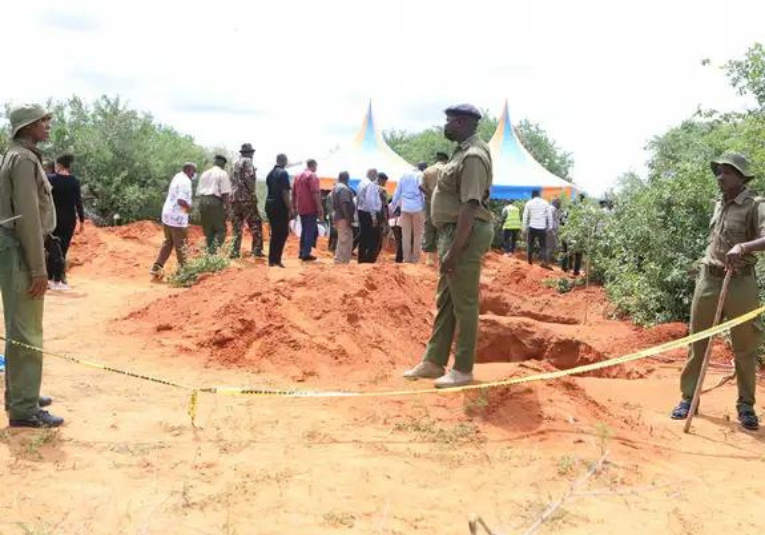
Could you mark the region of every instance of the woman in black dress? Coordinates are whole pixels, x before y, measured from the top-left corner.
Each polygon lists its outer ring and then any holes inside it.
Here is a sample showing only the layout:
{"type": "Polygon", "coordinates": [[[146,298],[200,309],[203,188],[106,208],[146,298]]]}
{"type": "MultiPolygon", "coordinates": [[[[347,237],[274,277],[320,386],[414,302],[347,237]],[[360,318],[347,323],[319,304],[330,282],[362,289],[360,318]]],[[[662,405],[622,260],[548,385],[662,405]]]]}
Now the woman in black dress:
{"type": "Polygon", "coordinates": [[[56,173],[48,177],[52,187],[52,193],[57,215],[57,225],[52,236],[57,240],[61,253],[60,261],[54,257],[58,256],[49,254],[50,263],[48,267],[49,285],[52,290],[69,290],[66,280],[65,270],[67,253],[79,219],[81,232],[84,224],[84,213],[81,196],[81,188],[79,180],[69,173],[75,158],[69,154],[63,154],[56,159],[56,173]]]}

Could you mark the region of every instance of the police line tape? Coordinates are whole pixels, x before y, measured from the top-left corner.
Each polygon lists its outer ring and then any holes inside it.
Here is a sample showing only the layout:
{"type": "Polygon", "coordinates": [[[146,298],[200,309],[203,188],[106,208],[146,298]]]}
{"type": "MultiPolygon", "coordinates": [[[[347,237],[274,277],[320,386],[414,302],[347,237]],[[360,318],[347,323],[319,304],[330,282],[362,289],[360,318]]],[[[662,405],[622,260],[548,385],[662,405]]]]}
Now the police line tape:
{"type": "Polygon", "coordinates": [[[626,355],[568,369],[534,374],[526,376],[445,389],[436,388],[357,392],[351,391],[321,391],[272,389],[253,387],[223,386],[197,387],[148,375],[121,369],[65,354],[43,350],[37,347],[0,336],[0,340],[21,347],[94,369],[115,373],[192,392],[187,413],[195,424],[198,393],[234,395],[304,398],[362,398],[399,397],[429,394],[449,394],[500,387],[504,387],[533,382],[554,380],[569,376],[593,372],[651,357],[661,353],[686,347],[693,343],[718,335],[732,328],[753,320],[765,312],[765,305],[719,325],[682,338],[626,355]]]}

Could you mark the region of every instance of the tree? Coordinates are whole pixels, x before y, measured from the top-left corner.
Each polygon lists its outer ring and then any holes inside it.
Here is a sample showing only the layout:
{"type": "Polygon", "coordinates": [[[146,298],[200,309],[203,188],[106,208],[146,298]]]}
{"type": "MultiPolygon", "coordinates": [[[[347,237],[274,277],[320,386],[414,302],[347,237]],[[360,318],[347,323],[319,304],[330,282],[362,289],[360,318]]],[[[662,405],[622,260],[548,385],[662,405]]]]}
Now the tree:
{"type": "MultiPolygon", "coordinates": [[[[578,218],[583,224],[566,224],[563,231],[564,239],[580,241],[597,229],[597,239],[589,243],[585,252],[591,259],[591,275],[603,280],[608,294],[619,311],[644,324],[688,319],[694,284],[694,276],[707,244],[710,216],[719,193],[709,162],[727,149],[745,153],[751,161],[756,177],[749,185],[754,192],[765,192],[765,116],[762,112],[748,113],[724,113],[708,110],[701,111],[665,133],[652,139],[647,147],[651,154],[648,164],[648,175],[644,181],[633,174],[622,175],[614,192],[614,211],[578,218]]],[[[729,62],[727,71],[731,84],[742,92],[754,94],[762,106],[765,95],[765,70],[763,66],[763,48],[756,44],[742,60],[729,62]]],[[[760,288],[765,288],[762,274],[760,288]]]]}
{"type": "Polygon", "coordinates": [[[747,51],[743,59],[730,61],[725,64],[724,68],[733,86],[743,95],[750,94],[756,99],[761,110],[765,108],[765,47],[760,43],[756,43],[747,51]]]}
{"type": "MultiPolygon", "coordinates": [[[[74,171],[81,180],[86,205],[95,217],[108,224],[117,212],[124,221],[159,218],[169,181],[185,161],[193,161],[202,169],[212,160],[210,151],[194,143],[193,139],[155,121],[151,115],[129,109],[120,99],[103,96],[89,105],[76,97],[60,102],[49,102],[48,106],[54,115],[50,141],[41,147],[47,158],[53,158],[65,152],[72,153],[76,158],[74,171]]],[[[7,142],[7,136],[0,139],[0,145],[7,142]]]]}

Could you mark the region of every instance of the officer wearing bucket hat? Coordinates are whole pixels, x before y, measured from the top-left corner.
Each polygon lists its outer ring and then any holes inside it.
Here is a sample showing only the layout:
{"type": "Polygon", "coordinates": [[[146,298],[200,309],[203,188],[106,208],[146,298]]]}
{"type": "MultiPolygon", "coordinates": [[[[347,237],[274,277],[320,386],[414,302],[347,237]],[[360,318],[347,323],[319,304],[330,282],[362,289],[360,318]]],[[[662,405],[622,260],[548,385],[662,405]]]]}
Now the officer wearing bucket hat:
{"type": "Polygon", "coordinates": [[[231,254],[232,258],[238,258],[240,254],[243,228],[246,223],[252,235],[252,255],[258,258],[263,257],[263,240],[262,219],[259,212],[256,188],[256,169],[253,162],[254,149],[250,143],[243,143],[240,150],[240,156],[234,164],[231,179],[232,190],[231,197],[231,217],[234,237],[231,254]]]}
{"type": "MultiPolygon", "coordinates": [[[[42,159],[37,144],[49,138],[51,114],[40,105],[26,104],[12,108],[9,117],[11,126],[12,142],[0,165],[0,231],[0,290],[2,294],[6,335],[9,339],[37,348],[42,348],[43,299],[47,284],[44,238],[56,228],[56,214],[49,183],[42,165],[42,159]]],[[[42,375],[42,354],[37,350],[6,342],[5,404],[11,427],[56,427],[63,424],[63,419],[52,415],[40,407],[51,403],[50,398],[39,397],[42,375]]]]}
{"type": "Polygon", "coordinates": [[[491,212],[488,205],[492,180],[492,162],[489,148],[476,133],[481,114],[473,105],[464,104],[445,109],[446,119],[444,134],[447,139],[458,143],[452,157],[440,172],[431,201],[432,222],[438,230],[438,251],[440,259],[440,274],[437,293],[438,311],[431,336],[422,360],[418,365],[404,373],[406,379],[434,379],[436,388],[458,387],[472,382],[479,321],[479,287],[482,258],[489,249],[494,237],[491,212]],[[447,374],[446,369],[453,342],[455,346],[455,359],[453,368],[447,374]]]}
{"type": "MultiPolygon", "coordinates": [[[[729,320],[758,308],[758,287],[755,275],[756,258],[753,253],[765,250],[765,202],[750,191],[746,184],[755,177],[745,156],[734,152],[727,152],[710,163],[723,197],[716,203],[710,226],[709,244],[702,260],[691,307],[690,333],[700,332],[712,326],[726,270],[732,270],[733,274],[724,306],[724,314],[729,320]]],[[[731,329],[731,333],[738,387],[737,413],[740,424],[747,430],[757,430],[759,423],[754,408],[758,349],[761,343],[763,328],[758,319],[731,329]]],[[[681,376],[682,400],[673,411],[672,418],[678,420],[687,418],[709,339],[694,343],[689,350],[689,357],[681,376]]]]}

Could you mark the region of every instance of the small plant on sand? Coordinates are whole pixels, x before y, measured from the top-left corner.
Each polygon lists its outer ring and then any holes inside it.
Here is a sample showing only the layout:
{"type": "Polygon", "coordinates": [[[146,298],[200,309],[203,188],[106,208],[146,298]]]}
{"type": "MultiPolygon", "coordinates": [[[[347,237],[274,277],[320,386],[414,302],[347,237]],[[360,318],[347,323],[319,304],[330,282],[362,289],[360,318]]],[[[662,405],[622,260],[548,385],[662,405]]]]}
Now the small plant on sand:
{"type": "Polygon", "coordinates": [[[218,254],[212,255],[203,255],[189,259],[184,266],[180,267],[177,272],[168,279],[169,284],[176,287],[189,287],[195,284],[203,273],[213,273],[221,271],[230,266],[230,260],[228,256],[224,254],[223,249],[218,254]]]}
{"type": "Polygon", "coordinates": [[[423,440],[436,442],[441,444],[450,445],[473,442],[480,442],[484,439],[480,434],[476,425],[469,422],[463,422],[451,427],[441,427],[432,419],[428,417],[417,418],[411,417],[405,422],[399,422],[394,425],[394,431],[401,432],[409,432],[417,434],[423,440]]]}
{"type": "Polygon", "coordinates": [[[58,431],[50,428],[43,429],[30,440],[26,444],[26,452],[29,456],[33,456],[39,458],[41,457],[39,450],[46,445],[54,445],[58,440],[58,431]]]}
{"type": "Polygon", "coordinates": [[[30,526],[24,523],[19,523],[18,525],[23,535],[51,535],[54,533],[51,527],[46,524],[41,524],[34,526],[30,526]]]}
{"type": "Polygon", "coordinates": [[[463,403],[463,410],[466,415],[471,416],[483,414],[485,410],[489,405],[489,389],[482,389],[477,391],[477,393],[466,393],[463,403]]]}
{"type": "Polygon", "coordinates": [[[601,455],[602,457],[606,453],[609,440],[612,438],[613,432],[611,428],[606,424],[602,422],[597,422],[595,426],[595,430],[601,455]]]}
{"type": "Polygon", "coordinates": [[[585,280],[581,278],[571,279],[566,277],[556,278],[553,277],[542,280],[542,284],[547,287],[555,289],[560,293],[568,293],[576,287],[581,286],[585,284],[585,280]]]}
{"type": "Polygon", "coordinates": [[[331,511],[323,514],[323,520],[324,524],[335,527],[353,528],[355,524],[355,516],[349,513],[331,511]]]}
{"type": "Polygon", "coordinates": [[[558,460],[557,467],[557,474],[560,476],[569,476],[573,474],[575,470],[578,461],[575,457],[566,455],[562,457],[558,460]]]}

